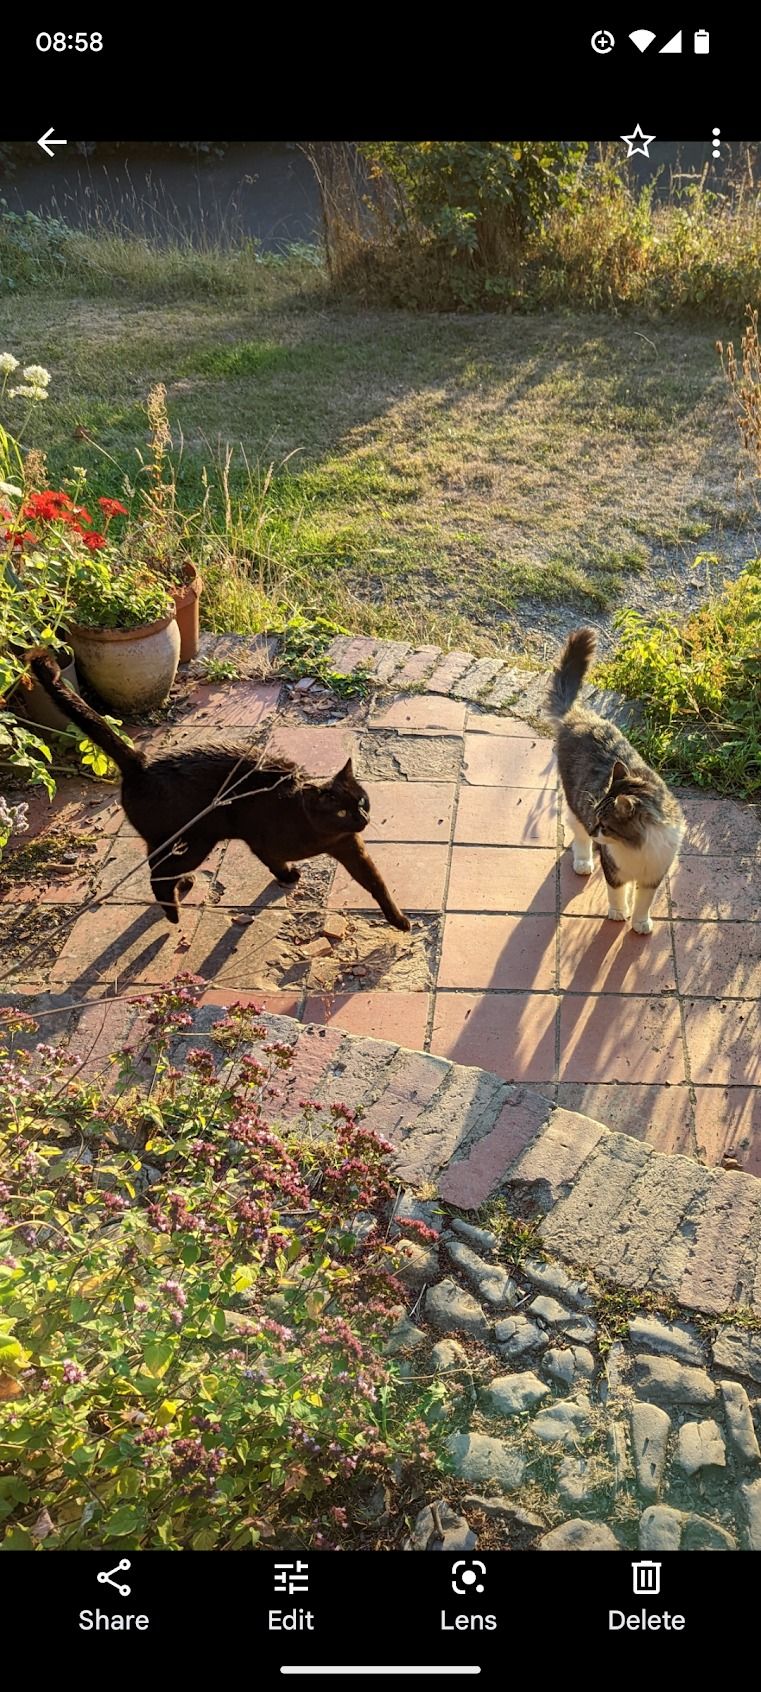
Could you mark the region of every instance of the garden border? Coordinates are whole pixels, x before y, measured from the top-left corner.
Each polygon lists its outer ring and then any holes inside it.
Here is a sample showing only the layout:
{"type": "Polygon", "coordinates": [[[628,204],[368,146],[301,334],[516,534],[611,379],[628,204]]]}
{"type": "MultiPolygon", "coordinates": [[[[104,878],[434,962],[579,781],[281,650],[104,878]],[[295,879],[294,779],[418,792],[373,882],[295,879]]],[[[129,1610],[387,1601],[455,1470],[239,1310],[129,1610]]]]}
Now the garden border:
{"type": "MultiPolygon", "coordinates": [[[[433,1197],[471,1214],[502,1191],[540,1215],[539,1236],[549,1255],[633,1293],[646,1289],[694,1313],[723,1318],[734,1312],[761,1319],[761,1179],[741,1171],[705,1165],[688,1156],[660,1152],[587,1116],[554,1105],[536,1089],[511,1084],[486,1071],[386,1042],[262,1011],[267,1037],[292,1047],[293,1061],[285,1090],[270,1103],[271,1122],[292,1118],[304,1097],[346,1104],[395,1146],[395,1174],[412,1207],[433,1197]]],[[[127,1041],[141,1014],[138,999],[127,996],[112,1001],[100,998],[63,1014],[58,1030],[87,1064],[101,1068],[103,1052],[127,1041]],[[95,1031],[89,1018],[93,1011],[101,1017],[95,1031]]],[[[176,1036],[174,1062],[182,1063],[184,1049],[204,1043],[227,1007],[217,1003],[198,1006],[187,1034],[176,1036]]],[[[750,1329],[745,1337],[756,1358],[754,1378],[761,1380],[761,1335],[750,1329]]],[[[46,997],[24,996],[23,1010],[33,1016],[46,1009],[46,997]]]]}

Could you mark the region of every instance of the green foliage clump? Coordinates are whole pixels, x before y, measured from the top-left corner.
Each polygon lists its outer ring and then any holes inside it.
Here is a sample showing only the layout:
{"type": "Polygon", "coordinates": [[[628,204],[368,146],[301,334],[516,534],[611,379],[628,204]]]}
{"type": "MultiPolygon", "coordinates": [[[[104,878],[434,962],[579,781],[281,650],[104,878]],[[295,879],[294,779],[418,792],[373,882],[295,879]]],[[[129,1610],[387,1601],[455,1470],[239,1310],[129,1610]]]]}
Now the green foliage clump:
{"type": "Polygon", "coordinates": [[[77,588],[74,615],[77,624],[84,627],[107,630],[112,629],[127,630],[149,625],[172,616],[174,612],[174,602],[164,582],[146,568],[123,565],[116,572],[96,558],[90,561],[88,573],[77,588]]]}
{"type": "Polygon", "coordinates": [[[4,1057],[0,1066],[0,1399],[4,1400],[0,1456],[0,1519],[6,1548],[249,1548],[265,1541],[340,1549],[358,1531],[353,1509],[380,1481],[391,1486],[434,1465],[441,1388],[408,1381],[383,1349],[404,1294],[395,1274],[399,1249],[386,1238],[393,1201],[387,1146],[342,1104],[303,1103],[301,1118],[276,1133],[264,1112],[292,1061],[290,1046],[269,1040],[255,1007],[233,1006],[214,1026],[210,1038],[173,1061],[204,983],[182,977],[141,1004],[142,1036],[113,1056],[110,1076],[86,1081],[75,1058],[49,1045],[31,1046],[37,1025],[21,1012],[3,1012],[4,1057]]]}
{"type": "Polygon", "coordinates": [[[754,196],[714,192],[699,181],[661,201],[656,198],[654,182],[638,189],[617,163],[606,156],[589,167],[574,201],[547,218],[532,244],[525,278],[527,303],[597,310],[639,310],[649,315],[716,316],[742,311],[757,295],[761,245],[761,210],[754,196]]]}
{"type": "Polygon", "coordinates": [[[49,283],[51,277],[58,278],[64,274],[67,260],[67,249],[73,232],[64,221],[56,217],[42,215],[29,210],[18,212],[11,210],[6,201],[0,197],[0,289],[12,291],[18,288],[34,288],[49,283]]]}
{"type": "Polygon", "coordinates": [[[669,775],[739,796],[753,797],[761,791],[761,558],[748,563],[737,579],[727,583],[679,626],[666,613],[651,622],[635,611],[622,612],[616,620],[620,640],[612,658],[597,672],[604,683],[643,703],[644,721],[631,735],[646,757],[669,775]]]}
{"type": "Polygon", "coordinates": [[[513,245],[539,227],[552,209],[566,200],[576,185],[580,167],[586,156],[586,143],[516,141],[512,142],[422,142],[375,143],[360,149],[372,172],[381,173],[394,184],[405,207],[426,233],[446,247],[451,254],[466,252],[477,257],[482,268],[493,268],[513,245]]]}
{"type": "Polygon", "coordinates": [[[368,675],[361,665],[349,673],[336,669],[326,656],[329,647],[336,637],[349,635],[348,630],[324,617],[309,617],[296,609],[279,628],[281,642],[278,658],[279,668],[291,678],[311,677],[320,682],[338,696],[345,698],[361,697],[368,689],[368,675]]]}
{"type": "Polygon", "coordinates": [[[735,312],[757,297],[761,244],[761,208],[748,159],[742,180],[711,188],[705,178],[663,194],[656,183],[637,185],[617,150],[556,142],[387,142],[360,147],[367,184],[339,146],[315,148],[314,163],[321,184],[327,261],[333,286],[369,301],[395,306],[444,310],[507,308],[526,311],[562,306],[586,310],[637,311],[650,315],[713,316],[735,312]]]}
{"type": "Polygon", "coordinates": [[[517,270],[528,236],[538,229],[553,208],[562,205],[575,188],[588,146],[554,142],[455,142],[425,141],[363,144],[358,151],[368,178],[368,193],[361,195],[356,168],[348,166],[344,149],[315,149],[314,163],[321,184],[327,259],[332,280],[343,287],[388,304],[448,310],[475,308],[513,298],[517,291],[517,270]]]}

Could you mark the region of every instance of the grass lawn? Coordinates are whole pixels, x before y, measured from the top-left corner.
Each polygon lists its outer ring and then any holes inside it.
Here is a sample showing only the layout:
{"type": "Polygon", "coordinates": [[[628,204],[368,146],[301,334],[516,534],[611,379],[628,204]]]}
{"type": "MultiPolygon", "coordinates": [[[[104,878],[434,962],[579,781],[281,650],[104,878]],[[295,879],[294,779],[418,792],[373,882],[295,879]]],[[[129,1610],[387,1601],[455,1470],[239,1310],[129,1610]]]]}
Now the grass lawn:
{"type": "Polygon", "coordinates": [[[657,576],[658,604],[669,591],[671,561],[706,549],[740,560],[753,550],[738,533],[748,515],[737,479],[740,455],[715,346],[717,335],[739,339],[741,325],[637,327],[604,315],[454,316],[340,310],[326,305],[317,280],[296,285],[286,271],[268,274],[242,298],[160,298],[135,285],[118,299],[21,290],[0,302],[0,346],[50,367],[52,396],[31,437],[48,452],[53,482],[82,462],[98,492],[118,493],[146,440],[145,397],[152,383],[166,382],[176,443],[182,442],[180,485],[184,503],[201,503],[204,465],[212,477],[212,505],[224,525],[216,472],[228,441],[236,448],[231,484],[244,506],[233,520],[238,555],[250,560],[255,622],[267,601],[305,606],[367,632],[494,650],[525,620],[542,626],[542,615],[600,618],[657,576]],[[262,499],[259,487],[270,463],[276,471],[262,499]],[[117,465],[75,432],[83,428],[117,465]]]}

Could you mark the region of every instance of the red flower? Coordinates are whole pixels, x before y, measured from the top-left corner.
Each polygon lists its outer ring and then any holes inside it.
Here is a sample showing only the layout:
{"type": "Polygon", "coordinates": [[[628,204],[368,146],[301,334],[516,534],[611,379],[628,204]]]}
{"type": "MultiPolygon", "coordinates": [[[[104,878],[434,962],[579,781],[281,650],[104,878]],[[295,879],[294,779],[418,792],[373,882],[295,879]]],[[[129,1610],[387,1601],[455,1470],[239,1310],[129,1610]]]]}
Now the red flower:
{"type": "Polygon", "coordinates": [[[52,489],[32,493],[23,509],[23,516],[36,520],[52,522],[57,521],[71,522],[74,514],[84,514],[89,522],[93,520],[83,508],[74,508],[70,495],[52,489]]]}
{"type": "Polygon", "coordinates": [[[97,502],[106,516],[110,518],[116,515],[127,515],[127,509],[118,500],[107,497],[100,497],[97,502]]]}
{"type": "Polygon", "coordinates": [[[72,515],[77,518],[84,519],[87,523],[92,524],[93,518],[87,509],[83,506],[78,507],[74,506],[72,509],[72,515]]]}
{"type": "Polygon", "coordinates": [[[33,545],[38,545],[38,538],[31,530],[19,531],[13,528],[7,528],[4,533],[4,539],[12,544],[14,548],[20,548],[22,544],[33,545]]]}
{"type": "Polygon", "coordinates": [[[65,496],[59,496],[51,492],[32,493],[21,514],[27,518],[45,521],[56,521],[62,514],[61,499],[65,496]]]}
{"type": "Polygon", "coordinates": [[[90,550],[94,552],[102,548],[106,544],[105,537],[101,534],[94,531],[83,535],[83,541],[85,546],[90,550]]]}

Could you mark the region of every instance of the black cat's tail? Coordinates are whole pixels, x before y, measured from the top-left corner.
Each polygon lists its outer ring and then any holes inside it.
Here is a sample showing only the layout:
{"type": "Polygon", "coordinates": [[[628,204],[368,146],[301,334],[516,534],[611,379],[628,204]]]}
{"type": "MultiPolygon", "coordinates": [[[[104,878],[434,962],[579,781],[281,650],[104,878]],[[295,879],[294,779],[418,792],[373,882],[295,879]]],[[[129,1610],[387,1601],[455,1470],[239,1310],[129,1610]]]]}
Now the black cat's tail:
{"type": "Polygon", "coordinates": [[[575,701],[583,681],[591,665],[596,650],[597,638],[595,631],[590,628],[581,628],[571,633],[551,680],[548,696],[548,710],[551,717],[562,720],[575,701]]]}
{"type": "Polygon", "coordinates": [[[62,679],[58,665],[49,653],[39,650],[28,654],[30,668],[38,682],[63,713],[96,744],[105,752],[123,774],[130,770],[145,767],[145,755],[120,736],[75,692],[62,679]]]}

